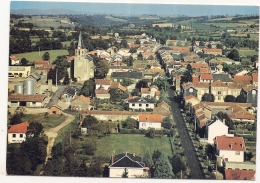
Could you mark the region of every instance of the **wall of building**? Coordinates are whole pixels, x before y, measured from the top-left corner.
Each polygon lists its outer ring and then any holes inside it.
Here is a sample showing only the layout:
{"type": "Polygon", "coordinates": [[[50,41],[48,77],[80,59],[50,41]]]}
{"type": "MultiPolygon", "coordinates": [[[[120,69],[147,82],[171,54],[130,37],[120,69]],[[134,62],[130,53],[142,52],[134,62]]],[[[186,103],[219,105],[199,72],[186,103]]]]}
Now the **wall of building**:
{"type": "MultiPolygon", "coordinates": [[[[144,172],[143,168],[127,168],[128,176],[130,178],[134,178],[136,176],[143,176],[144,172]]],[[[117,177],[121,178],[123,173],[124,173],[125,169],[125,167],[119,168],[113,168],[115,167],[111,168],[113,167],[109,168],[109,177],[117,177]]]]}
{"type": "Polygon", "coordinates": [[[227,150],[220,150],[219,152],[219,156],[223,158],[222,159],[228,158],[228,161],[240,162],[244,162],[244,151],[239,151],[237,152],[241,152],[240,153],[238,156],[236,153],[237,151],[227,150]]]}
{"type": "Polygon", "coordinates": [[[154,109],[155,105],[156,104],[151,104],[139,103],[141,104],[137,103],[134,103],[134,106],[132,105],[133,103],[129,103],[129,109],[137,110],[142,109],[143,110],[150,109],[154,109]]]}
{"type": "Polygon", "coordinates": [[[220,121],[216,121],[216,122],[209,126],[208,127],[208,143],[213,144],[214,142],[213,138],[214,139],[217,136],[227,135],[228,133],[228,127],[221,122],[220,121]]]}
{"type": "Polygon", "coordinates": [[[23,133],[8,133],[8,143],[21,143],[26,140],[26,134],[23,133]],[[13,137],[14,134],[15,134],[16,137],[13,137]],[[20,136],[21,134],[21,138],[20,136]]]}
{"type": "Polygon", "coordinates": [[[139,129],[149,129],[150,128],[161,129],[161,123],[151,122],[139,122],[139,129]]]}

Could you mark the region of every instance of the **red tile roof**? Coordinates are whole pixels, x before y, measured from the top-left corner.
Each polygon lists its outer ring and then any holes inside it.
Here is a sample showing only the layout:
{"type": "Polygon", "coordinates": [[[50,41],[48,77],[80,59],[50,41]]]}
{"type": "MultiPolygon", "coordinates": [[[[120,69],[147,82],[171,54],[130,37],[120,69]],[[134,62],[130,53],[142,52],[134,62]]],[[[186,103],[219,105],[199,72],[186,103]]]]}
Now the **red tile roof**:
{"type": "Polygon", "coordinates": [[[188,47],[172,47],[172,49],[173,51],[183,53],[190,52],[190,48],[188,47]]]}
{"type": "Polygon", "coordinates": [[[80,99],[78,100],[82,100],[88,103],[90,103],[90,98],[86,97],[82,95],[78,96],[76,96],[72,101],[80,99]]]}
{"type": "Polygon", "coordinates": [[[49,61],[47,60],[35,60],[35,65],[41,64],[42,65],[49,65],[49,61]]]}
{"type": "Polygon", "coordinates": [[[162,115],[156,114],[139,114],[138,118],[139,120],[139,122],[152,122],[161,123],[162,121],[162,115]]]}
{"type": "Polygon", "coordinates": [[[259,73],[255,72],[253,73],[252,74],[252,78],[253,82],[258,82],[258,74],[259,73]]]}
{"type": "Polygon", "coordinates": [[[252,80],[252,77],[250,76],[245,76],[235,75],[233,81],[233,82],[246,84],[250,84],[252,80]]]}
{"type": "Polygon", "coordinates": [[[149,88],[141,88],[141,93],[144,94],[149,94],[150,92],[149,88]]]}
{"type": "Polygon", "coordinates": [[[22,122],[22,123],[14,125],[13,125],[9,128],[8,133],[26,133],[29,126],[29,123],[27,122],[22,122]]]}
{"type": "Polygon", "coordinates": [[[109,93],[108,90],[100,89],[95,90],[95,93],[98,94],[108,94],[109,93]]]}
{"type": "Polygon", "coordinates": [[[233,137],[221,136],[217,136],[215,139],[215,141],[216,145],[219,150],[225,150],[240,151],[244,151],[246,150],[244,141],[243,137],[233,137]]]}
{"type": "Polygon", "coordinates": [[[123,91],[126,91],[127,89],[127,88],[123,86],[118,82],[111,82],[110,87],[112,89],[119,89],[123,91]]]}
{"type": "Polygon", "coordinates": [[[207,73],[203,73],[200,75],[200,79],[203,80],[213,80],[213,78],[212,74],[207,73]]]}
{"type": "Polygon", "coordinates": [[[218,81],[213,82],[211,86],[214,87],[227,87],[227,85],[221,81],[220,80],[216,80],[218,81]]]}
{"type": "Polygon", "coordinates": [[[156,91],[155,94],[155,96],[160,96],[160,91],[156,91]]]}
{"type": "Polygon", "coordinates": [[[110,85],[111,81],[103,79],[95,79],[95,83],[99,85],[110,85]]]}
{"type": "Polygon", "coordinates": [[[12,94],[8,97],[8,101],[14,101],[18,102],[22,101],[31,102],[41,102],[48,96],[46,95],[40,94],[30,95],[16,94],[12,94]]]}
{"type": "Polygon", "coordinates": [[[195,83],[199,83],[199,77],[196,75],[192,75],[192,82],[195,83]]]}
{"type": "Polygon", "coordinates": [[[205,68],[209,67],[207,63],[190,63],[191,67],[196,69],[205,68]]]}
{"type": "Polygon", "coordinates": [[[210,73],[210,68],[208,67],[202,67],[204,68],[200,68],[200,73],[210,73]]]}
{"type": "Polygon", "coordinates": [[[254,180],[255,178],[255,170],[240,170],[234,169],[236,170],[230,169],[225,169],[225,179],[228,180],[254,180]]]}

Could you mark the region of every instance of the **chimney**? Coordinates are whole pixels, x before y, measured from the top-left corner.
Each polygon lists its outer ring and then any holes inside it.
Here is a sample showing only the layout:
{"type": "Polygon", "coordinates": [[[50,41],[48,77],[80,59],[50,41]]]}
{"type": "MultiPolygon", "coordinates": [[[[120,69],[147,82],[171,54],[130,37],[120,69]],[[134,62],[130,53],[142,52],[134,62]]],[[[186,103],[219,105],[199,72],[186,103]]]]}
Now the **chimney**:
{"type": "Polygon", "coordinates": [[[233,142],[231,142],[231,149],[233,149],[233,142]]]}
{"type": "Polygon", "coordinates": [[[115,156],[113,154],[111,157],[111,164],[113,164],[115,160],[115,156]]]}

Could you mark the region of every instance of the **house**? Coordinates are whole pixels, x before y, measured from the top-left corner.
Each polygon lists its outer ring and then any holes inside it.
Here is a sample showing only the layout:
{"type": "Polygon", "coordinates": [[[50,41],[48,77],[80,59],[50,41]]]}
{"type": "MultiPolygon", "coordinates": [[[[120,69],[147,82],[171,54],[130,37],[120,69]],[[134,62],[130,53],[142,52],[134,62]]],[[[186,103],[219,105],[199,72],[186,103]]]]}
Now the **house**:
{"type": "Polygon", "coordinates": [[[110,95],[109,90],[101,89],[96,89],[95,92],[96,98],[103,99],[110,99],[110,95]]]}
{"type": "Polygon", "coordinates": [[[90,105],[90,98],[86,97],[82,95],[78,96],[76,96],[71,102],[71,106],[69,107],[73,110],[79,111],[84,110],[89,110],[94,107],[90,105]]]}
{"type": "Polygon", "coordinates": [[[220,80],[213,82],[211,85],[211,92],[215,97],[215,102],[224,102],[225,96],[228,95],[228,86],[224,83],[221,81],[220,80]]]}
{"type": "Polygon", "coordinates": [[[111,74],[111,78],[112,77],[114,81],[121,81],[125,78],[128,78],[132,80],[137,81],[141,79],[142,79],[143,75],[142,72],[134,71],[130,72],[132,71],[128,72],[114,72],[111,74]]]}
{"type": "Polygon", "coordinates": [[[258,92],[258,88],[252,85],[246,85],[248,86],[244,86],[241,91],[241,95],[245,98],[247,103],[251,103],[253,107],[257,107],[257,100],[258,92]]]}
{"type": "Polygon", "coordinates": [[[156,105],[158,106],[154,108],[153,111],[154,114],[166,114],[170,115],[171,113],[171,109],[169,105],[170,104],[168,104],[164,101],[161,102],[156,105]]]}
{"type": "Polygon", "coordinates": [[[220,164],[220,166],[222,166],[224,161],[239,162],[244,162],[244,153],[246,150],[244,139],[243,137],[236,137],[220,136],[216,136],[214,140],[214,144],[216,156],[218,161],[220,164]]]}
{"type": "Polygon", "coordinates": [[[47,97],[47,95],[41,94],[30,95],[16,94],[10,94],[8,98],[8,106],[11,107],[17,107],[21,106],[30,107],[44,107],[45,103],[45,101],[44,101],[47,97]]]}
{"type": "Polygon", "coordinates": [[[11,65],[19,65],[20,63],[20,61],[16,56],[12,55],[10,57],[11,61],[11,65]]]}
{"type": "Polygon", "coordinates": [[[31,73],[31,66],[9,66],[8,69],[8,76],[11,77],[24,77],[22,78],[28,77],[31,73]]]}
{"type": "Polygon", "coordinates": [[[116,89],[120,92],[124,92],[127,91],[127,88],[119,83],[120,82],[111,82],[110,87],[109,85],[109,89],[116,89]]]}
{"type": "Polygon", "coordinates": [[[152,128],[157,129],[161,129],[162,119],[162,115],[158,114],[140,114],[138,115],[139,129],[147,129],[152,128]]]}
{"type": "Polygon", "coordinates": [[[209,73],[201,73],[200,76],[199,80],[200,78],[200,82],[209,82],[209,83],[213,82],[213,76],[209,73]]]}
{"type": "Polygon", "coordinates": [[[214,140],[216,136],[223,136],[221,135],[231,136],[233,135],[234,137],[233,133],[232,135],[228,133],[228,127],[229,126],[225,125],[225,121],[222,122],[216,115],[213,120],[209,122],[210,123],[206,126],[208,127],[207,131],[208,143],[210,144],[214,144],[214,140]]]}
{"type": "Polygon", "coordinates": [[[153,97],[157,99],[158,100],[160,96],[160,92],[157,86],[153,85],[148,88],[141,88],[141,97],[144,97],[142,98],[146,97],[150,98],[153,97]]]}
{"type": "Polygon", "coordinates": [[[8,130],[8,142],[9,144],[14,143],[21,143],[25,141],[26,141],[26,135],[29,125],[29,123],[27,122],[22,122],[22,123],[14,125],[11,126],[8,130]]]}
{"type": "Polygon", "coordinates": [[[62,111],[62,107],[57,104],[53,105],[48,108],[49,110],[48,109],[48,114],[54,114],[58,116],[61,115],[62,111]]]}
{"type": "Polygon", "coordinates": [[[246,170],[230,169],[225,169],[225,180],[255,180],[255,175],[256,171],[254,170],[246,170]]]}
{"type": "Polygon", "coordinates": [[[109,168],[109,177],[120,178],[121,178],[123,174],[126,171],[128,173],[128,177],[131,178],[140,177],[144,177],[148,176],[148,172],[149,168],[145,167],[145,165],[143,162],[143,158],[134,154],[135,153],[132,154],[127,152],[125,153],[118,154],[116,155],[111,157],[109,168]]]}
{"type": "Polygon", "coordinates": [[[232,83],[233,82],[231,78],[230,79],[230,75],[225,73],[220,73],[222,74],[213,74],[213,80],[214,82],[219,80],[225,83],[232,83]]]}
{"type": "Polygon", "coordinates": [[[236,83],[243,83],[244,85],[249,84],[253,83],[252,82],[252,77],[250,76],[242,75],[244,76],[239,75],[235,75],[233,79],[233,82],[236,83]]]}
{"type": "Polygon", "coordinates": [[[137,98],[130,99],[128,100],[129,106],[129,110],[139,110],[146,111],[148,109],[154,109],[155,107],[155,102],[153,100],[146,98],[137,97],[137,98]]]}
{"type": "Polygon", "coordinates": [[[193,106],[197,104],[200,103],[200,100],[196,97],[192,95],[188,95],[190,96],[186,96],[184,97],[185,103],[186,104],[190,103],[192,107],[193,106]]]}
{"type": "Polygon", "coordinates": [[[36,60],[35,63],[35,72],[36,72],[43,75],[47,75],[49,71],[55,67],[55,65],[50,64],[48,60],[36,60]]]}
{"type": "Polygon", "coordinates": [[[71,102],[72,98],[73,100],[76,95],[76,90],[73,88],[69,87],[67,88],[66,88],[62,96],[62,98],[64,98],[67,103],[71,102]]]}

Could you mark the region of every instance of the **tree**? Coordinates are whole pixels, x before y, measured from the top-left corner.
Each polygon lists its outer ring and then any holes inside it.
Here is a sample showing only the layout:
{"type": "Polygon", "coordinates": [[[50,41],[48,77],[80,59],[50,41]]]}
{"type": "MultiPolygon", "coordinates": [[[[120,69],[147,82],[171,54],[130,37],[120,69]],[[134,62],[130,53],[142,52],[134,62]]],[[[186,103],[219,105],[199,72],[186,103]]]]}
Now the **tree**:
{"type": "Polygon", "coordinates": [[[149,151],[147,149],[144,155],[144,158],[143,159],[146,166],[150,168],[152,167],[154,163],[153,162],[152,156],[151,155],[149,151]]]}
{"type": "Polygon", "coordinates": [[[172,124],[171,119],[168,115],[168,117],[164,118],[162,123],[162,127],[166,129],[171,129],[172,128],[172,124]]]}
{"type": "Polygon", "coordinates": [[[75,43],[73,41],[69,44],[71,45],[68,47],[69,56],[71,56],[75,55],[75,43]]]}
{"type": "Polygon", "coordinates": [[[120,45],[122,48],[128,48],[128,45],[127,40],[123,39],[122,38],[120,45]]]}
{"type": "Polygon", "coordinates": [[[130,118],[128,118],[124,121],[122,121],[122,126],[123,128],[132,129],[137,129],[138,127],[138,121],[134,119],[129,117],[130,118]]]}
{"type": "Polygon", "coordinates": [[[109,90],[110,96],[110,100],[113,102],[121,102],[122,100],[127,98],[128,97],[128,93],[127,91],[123,91],[125,92],[118,90],[120,89],[111,89],[109,90]]]}
{"type": "Polygon", "coordinates": [[[37,138],[38,137],[43,133],[43,125],[41,123],[35,122],[31,122],[29,125],[27,135],[29,137],[37,138]]]}
{"type": "Polygon", "coordinates": [[[235,97],[232,95],[226,95],[226,97],[224,99],[225,102],[235,102],[236,101],[236,97],[235,97]]]}
{"type": "Polygon", "coordinates": [[[183,83],[192,82],[192,72],[193,74],[192,66],[189,64],[188,64],[184,73],[182,77],[181,78],[181,85],[183,83]]]}
{"type": "Polygon", "coordinates": [[[140,40],[138,39],[136,39],[135,42],[135,44],[140,44],[140,40]]]}
{"type": "Polygon", "coordinates": [[[238,95],[236,98],[235,102],[240,103],[246,103],[246,98],[242,95],[238,95]]]}
{"type": "Polygon", "coordinates": [[[95,78],[101,79],[105,78],[109,70],[109,65],[107,61],[105,60],[100,60],[102,61],[98,61],[95,65],[96,69],[95,70],[95,78]]]}
{"type": "Polygon", "coordinates": [[[175,177],[172,170],[172,165],[170,163],[168,158],[164,152],[162,152],[162,153],[158,159],[155,163],[155,164],[154,168],[155,166],[154,177],[157,178],[173,178],[175,177]]]}
{"type": "Polygon", "coordinates": [[[227,57],[233,60],[238,61],[240,60],[239,53],[236,49],[231,50],[228,54],[227,57]]]}
{"type": "Polygon", "coordinates": [[[136,53],[137,52],[136,48],[132,47],[131,47],[129,51],[129,53],[136,53]]]}
{"type": "Polygon", "coordinates": [[[217,113],[217,117],[222,121],[226,120],[225,121],[225,123],[229,128],[229,130],[234,130],[234,125],[232,119],[230,119],[230,118],[227,114],[220,111],[220,112],[217,113]]]}
{"type": "Polygon", "coordinates": [[[69,85],[70,84],[70,80],[68,72],[66,72],[64,77],[63,84],[64,85],[69,85]]]}
{"type": "Polygon", "coordinates": [[[43,60],[49,60],[50,59],[50,55],[49,52],[45,52],[42,57],[43,60]]]}
{"type": "Polygon", "coordinates": [[[252,152],[245,152],[244,154],[244,158],[246,161],[250,161],[253,157],[253,156],[252,152]]]}
{"type": "Polygon", "coordinates": [[[176,176],[179,172],[184,171],[186,170],[186,166],[184,162],[182,161],[180,156],[178,155],[174,155],[171,159],[171,163],[173,172],[176,176]]]}
{"type": "Polygon", "coordinates": [[[22,66],[26,66],[28,64],[28,60],[27,60],[24,58],[21,59],[21,64],[22,66]]]}
{"type": "Polygon", "coordinates": [[[143,56],[141,52],[139,52],[137,56],[138,61],[139,60],[143,60],[143,56]]]}
{"type": "Polygon", "coordinates": [[[16,113],[11,117],[10,122],[10,124],[13,125],[18,124],[22,122],[22,117],[24,116],[23,113],[16,113]]]}
{"type": "Polygon", "coordinates": [[[209,93],[204,93],[202,97],[202,101],[209,102],[214,102],[215,98],[213,94],[209,93]]]}
{"type": "Polygon", "coordinates": [[[94,96],[95,84],[94,79],[90,79],[86,81],[85,81],[81,89],[80,94],[85,96],[88,97],[92,97],[94,96]]]}
{"type": "Polygon", "coordinates": [[[122,178],[128,178],[128,173],[125,167],[123,174],[122,173],[122,178]]]}
{"type": "Polygon", "coordinates": [[[162,90],[167,91],[170,86],[167,80],[168,79],[163,78],[160,78],[156,79],[153,83],[152,81],[152,85],[156,85],[159,89],[160,90],[162,90]]]}
{"type": "Polygon", "coordinates": [[[149,128],[146,134],[146,137],[154,138],[155,134],[155,129],[153,128],[149,128]]]}
{"type": "Polygon", "coordinates": [[[89,115],[87,115],[83,121],[82,123],[82,127],[85,127],[90,128],[94,125],[98,124],[98,119],[97,121],[96,117],[89,115]]]}
{"type": "Polygon", "coordinates": [[[129,85],[133,84],[132,80],[128,78],[123,78],[122,82],[120,83],[124,86],[129,86],[129,85]]]}
{"type": "Polygon", "coordinates": [[[147,88],[148,86],[148,85],[147,81],[143,80],[139,80],[136,84],[135,88],[139,90],[140,92],[141,88],[147,88]]]}

